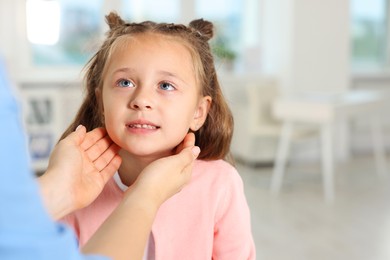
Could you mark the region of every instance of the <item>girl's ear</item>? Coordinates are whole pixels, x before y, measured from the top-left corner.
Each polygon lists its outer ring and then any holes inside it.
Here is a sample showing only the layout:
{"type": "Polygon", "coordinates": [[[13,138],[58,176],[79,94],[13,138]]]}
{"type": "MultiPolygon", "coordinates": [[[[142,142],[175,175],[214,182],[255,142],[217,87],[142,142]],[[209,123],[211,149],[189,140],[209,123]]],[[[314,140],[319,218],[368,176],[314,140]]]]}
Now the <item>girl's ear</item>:
{"type": "Polygon", "coordinates": [[[207,117],[212,102],[212,98],[209,96],[205,96],[201,98],[198,104],[198,106],[195,112],[194,117],[191,123],[190,128],[194,132],[200,129],[203,125],[207,117]]]}

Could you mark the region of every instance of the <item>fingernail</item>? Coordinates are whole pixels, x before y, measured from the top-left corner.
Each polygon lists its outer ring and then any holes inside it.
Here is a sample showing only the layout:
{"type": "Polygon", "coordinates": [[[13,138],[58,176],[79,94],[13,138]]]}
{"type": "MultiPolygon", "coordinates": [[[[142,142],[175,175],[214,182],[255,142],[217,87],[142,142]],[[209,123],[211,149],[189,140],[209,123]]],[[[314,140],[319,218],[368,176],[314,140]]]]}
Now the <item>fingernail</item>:
{"type": "Polygon", "coordinates": [[[82,126],[81,124],[79,125],[78,125],[76,129],[75,130],[75,131],[79,130],[82,126]]]}
{"type": "Polygon", "coordinates": [[[196,157],[198,156],[200,152],[200,148],[198,146],[194,146],[192,149],[192,152],[195,158],[196,157]]]}

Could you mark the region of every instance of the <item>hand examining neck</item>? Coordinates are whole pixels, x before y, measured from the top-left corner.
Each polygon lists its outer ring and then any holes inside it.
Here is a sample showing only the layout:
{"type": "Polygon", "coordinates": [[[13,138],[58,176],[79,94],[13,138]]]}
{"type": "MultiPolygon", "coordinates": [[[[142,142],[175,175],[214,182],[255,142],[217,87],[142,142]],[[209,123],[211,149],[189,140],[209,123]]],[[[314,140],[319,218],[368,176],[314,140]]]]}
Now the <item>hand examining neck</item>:
{"type": "Polygon", "coordinates": [[[121,159],[118,154],[120,148],[111,141],[104,128],[97,128],[87,133],[85,127],[81,126],[67,137],[59,142],[55,147],[50,157],[47,171],[38,179],[43,197],[43,201],[49,213],[54,219],[58,219],[68,214],[73,211],[84,207],[90,204],[99,195],[107,181],[112,177],[119,167],[121,163],[121,159]]]}
{"type": "Polygon", "coordinates": [[[182,145],[176,150],[177,154],[167,157],[159,159],[151,163],[143,170],[134,183],[125,193],[123,200],[82,249],[83,253],[96,253],[109,256],[113,259],[130,259],[142,259],[145,247],[154,219],[161,204],[178,192],[190,181],[191,177],[193,164],[200,151],[199,147],[194,146],[195,138],[193,134],[188,134],[184,140],[182,145]]]}
{"type": "Polygon", "coordinates": [[[164,153],[155,154],[147,156],[136,156],[123,149],[119,153],[122,159],[122,163],[118,171],[120,178],[122,183],[128,187],[134,184],[134,183],[143,170],[150,164],[157,160],[162,158],[171,156],[178,153],[186,147],[193,146],[194,138],[191,134],[186,136],[180,144],[172,151],[168,151],[164,153]],[[184,142],[187,142],[185,147],[184,142]]]}

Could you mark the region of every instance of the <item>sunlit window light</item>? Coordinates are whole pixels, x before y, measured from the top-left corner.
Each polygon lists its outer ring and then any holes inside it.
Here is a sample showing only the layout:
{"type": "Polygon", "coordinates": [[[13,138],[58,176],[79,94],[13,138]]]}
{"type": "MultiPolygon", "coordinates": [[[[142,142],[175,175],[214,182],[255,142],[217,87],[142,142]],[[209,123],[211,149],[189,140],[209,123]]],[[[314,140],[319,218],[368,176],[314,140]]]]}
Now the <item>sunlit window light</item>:
{"type": "Polygon", "coordinates": [[[27,36],[28,40],[33,44],[52,45],[56,44],[59,40],[60,26],[60,7],[58,2],[54,0],[27,0],[26,5],[27,36]]]}

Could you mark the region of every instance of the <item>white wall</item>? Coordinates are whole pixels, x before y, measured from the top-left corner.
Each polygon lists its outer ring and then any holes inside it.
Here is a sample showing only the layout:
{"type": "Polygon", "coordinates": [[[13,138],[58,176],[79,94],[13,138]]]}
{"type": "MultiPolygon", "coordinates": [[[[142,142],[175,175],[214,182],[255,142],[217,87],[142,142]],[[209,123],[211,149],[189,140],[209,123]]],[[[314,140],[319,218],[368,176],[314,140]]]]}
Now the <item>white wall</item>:
{"type": "Polygon", "coordinates": [[[349,29],[350,25],[349,14],[349,0],[293,0],[289,1],[281,0],[263,0],[262,11],[264,15],[262,39],[264,43],[263,48],[264,57],[263,61],[265,72],[274,73],[280,78],[282,87],[286,92],[295,91],[319,91],[342,92],[348,89],[350,85],[349,29]]]}

